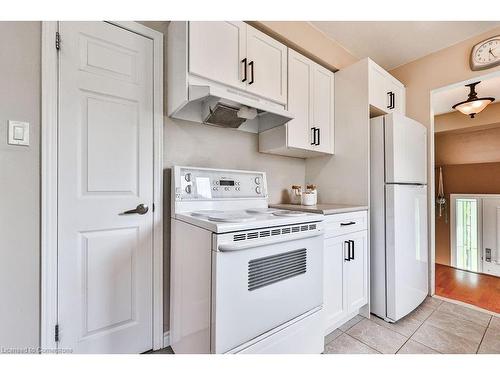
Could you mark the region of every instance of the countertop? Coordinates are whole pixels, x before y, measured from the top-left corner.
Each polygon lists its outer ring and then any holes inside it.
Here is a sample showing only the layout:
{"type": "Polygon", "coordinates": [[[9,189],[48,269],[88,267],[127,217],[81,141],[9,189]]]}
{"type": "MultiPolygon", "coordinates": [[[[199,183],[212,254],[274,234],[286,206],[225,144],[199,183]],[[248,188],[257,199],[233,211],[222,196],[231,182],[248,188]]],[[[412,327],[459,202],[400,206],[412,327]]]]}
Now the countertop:
{"type": "Polygon", "coordinates": [[[270,204],[269,207],[274,208],[289,210],[303,211],[313,213],[318,213],[326,215],[336,214],[366,210],[368,209],[368,206],[353,205],[337,204],[320,204],[313,206],[307,206],[292,204],[270,204]]]}

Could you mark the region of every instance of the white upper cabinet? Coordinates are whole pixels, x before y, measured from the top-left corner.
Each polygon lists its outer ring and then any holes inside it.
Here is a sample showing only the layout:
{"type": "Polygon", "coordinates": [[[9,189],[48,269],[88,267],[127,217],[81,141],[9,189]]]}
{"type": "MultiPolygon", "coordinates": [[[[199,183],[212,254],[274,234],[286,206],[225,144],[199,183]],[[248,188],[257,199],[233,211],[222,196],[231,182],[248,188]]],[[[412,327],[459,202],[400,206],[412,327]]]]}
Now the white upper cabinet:
{"type": "Polygon", "coordinates": [[[405,95],[406,91],[404,85],[397,80],[391,76],[387,81],[387,85],[386,90],[390,96],[392,93],[392,111],[398,112],[404,115],[405,113],[405,105],[406,99],[405,95]]]}
{"type": "Polygon", "coordinates": [[[190,22],[189,27],[189,69],[190,73],[221,83],[242,89],[246,88],[246,83],[243,82],[244,64],[240,62],[246,56],[246,24],[243,22],[228,22],[222,21],[212,22],[209,21],[205,22],[190,22]]]}
{"type": "Polygon", "coordinates": [[[287,47],[272,38],[252,27],[247,24],[247,50],[246,54],[247,62],[247,90],[253,93],[280,103],[286,104],[287,98],[287,47]]]}
{"type": "Polygon", "coordinates": [[[259,148],[261,152],[306,158],[334,153],[334,73],[330,71],[295,51],[288,49],[288,110],[294,115],[294,119],[290,121],[284,126],[271,129],[259,134],[259,148]]]}
{"type": "Polygon", "coordinates": [[[312,148],[316,151],[328,154],[333,154],[334,150],[333,138],[334,126],[334,73],[317,64],[313,64],[313,79],[312,96],[313,100],[312,109],[312,128],[316,133],[316,137],[312,137],[315,142],[312,148]]]}
{"type": "Polygon", "coordinates": [[[287,123],[288,148],[308,149],[311,147],[313,137],[310,125],[312,118],[313,96],[309,94],[313,83],[313,72],[311,68],[311,61],[293,50],[289,50],[288,61],[288,109],[295,115],[294,119],[287,123]]]}
{"type": "Polygon", "coordinates": [[[386,71],[371,60],[369,60],[369,97],[370,105],[384,113],[398,112],[404,114],[405,114],[405,86],[386,71]]]}
{"type": "Polygon", "coordinates": [[[287,98],[287,47],[274,39],[243,22],[213,21],[195,21],[189,23],[189,73],[220,83],[243,90],[280,104],[286,104],[287,98]]]}

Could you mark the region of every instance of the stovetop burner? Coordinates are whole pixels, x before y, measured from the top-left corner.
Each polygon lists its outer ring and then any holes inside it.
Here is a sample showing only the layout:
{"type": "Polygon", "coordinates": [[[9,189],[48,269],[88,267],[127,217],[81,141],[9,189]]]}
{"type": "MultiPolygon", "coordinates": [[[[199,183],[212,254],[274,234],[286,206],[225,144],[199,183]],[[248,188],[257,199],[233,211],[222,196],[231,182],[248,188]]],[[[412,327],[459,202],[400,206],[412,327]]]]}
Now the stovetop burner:
{"type": "Polygon", "coordinates": [[[272,208],[255,208],[253,209],[247,209],[246,212],[250,214],[272,214],[279,210],[272,208]]]}
{"type": "Polygon", "coordinates": [[[278,210],[272,213],[272,214],[276,216],[286,216],[293,217],[304,216],[308,214],[305,212],[300,211],[282,210],[278,210]]]}
{"type": "Polygon", "coordinates": [[[207,217],[211,215],[219,214],[223,214],[225,212],[221,210],[202,210],[200,211],[196,211],[191,213],[191,216],[196,217],[207,217]]]}
{"type": "Polygon", "coordinates": [[[254,216],[249,215],[243,212],[222,212],[224,213],[219,213],[211,215],[210,215],[206,218],[211,221],[220,222],[247,222],[256,220],[256,217],[254,216]]]}

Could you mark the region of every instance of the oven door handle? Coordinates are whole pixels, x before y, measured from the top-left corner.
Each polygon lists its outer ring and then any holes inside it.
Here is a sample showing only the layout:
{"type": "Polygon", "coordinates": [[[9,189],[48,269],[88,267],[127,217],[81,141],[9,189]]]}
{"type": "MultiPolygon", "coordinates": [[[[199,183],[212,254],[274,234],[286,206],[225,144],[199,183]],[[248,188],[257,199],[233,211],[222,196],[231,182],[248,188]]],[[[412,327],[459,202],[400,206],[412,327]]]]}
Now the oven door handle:
{"type": "Polygon", "coordinates": [[[319,229],[309,233],[302,233],[288,236],[286,235],[281,238],[273,238],[265,240],[261,240],[257,242],[251,241],[246,242],[248,243],[237,243],[239,244],[227,243],[218,245],[218,251],[223,252],[228,252],[244,250],[273,244],[291,241],[308,238],[319,236],[323,234],[323,229],[319,229]]]}

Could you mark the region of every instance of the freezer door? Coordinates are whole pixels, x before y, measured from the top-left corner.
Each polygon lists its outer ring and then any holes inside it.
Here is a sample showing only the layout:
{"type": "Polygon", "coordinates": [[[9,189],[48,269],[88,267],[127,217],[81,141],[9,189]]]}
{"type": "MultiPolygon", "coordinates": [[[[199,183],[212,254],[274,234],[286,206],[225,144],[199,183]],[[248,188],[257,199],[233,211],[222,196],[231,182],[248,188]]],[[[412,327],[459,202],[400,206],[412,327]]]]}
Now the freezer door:
{"type": "Polygon", "coordinates": [[[385,139],[385,183],[416,183],[425,184],[427,179],[427,130],[423,125],[398,113],[392,113],[384,117],[385,139]]]}
{"type": "Polygon", "coordinates": [[[428,254],[427,231],[427,185],[386,185],[386,251],[387,317],[392,320],[397,321],[415,309],[425,298],[428,293],[428,254]]]}

